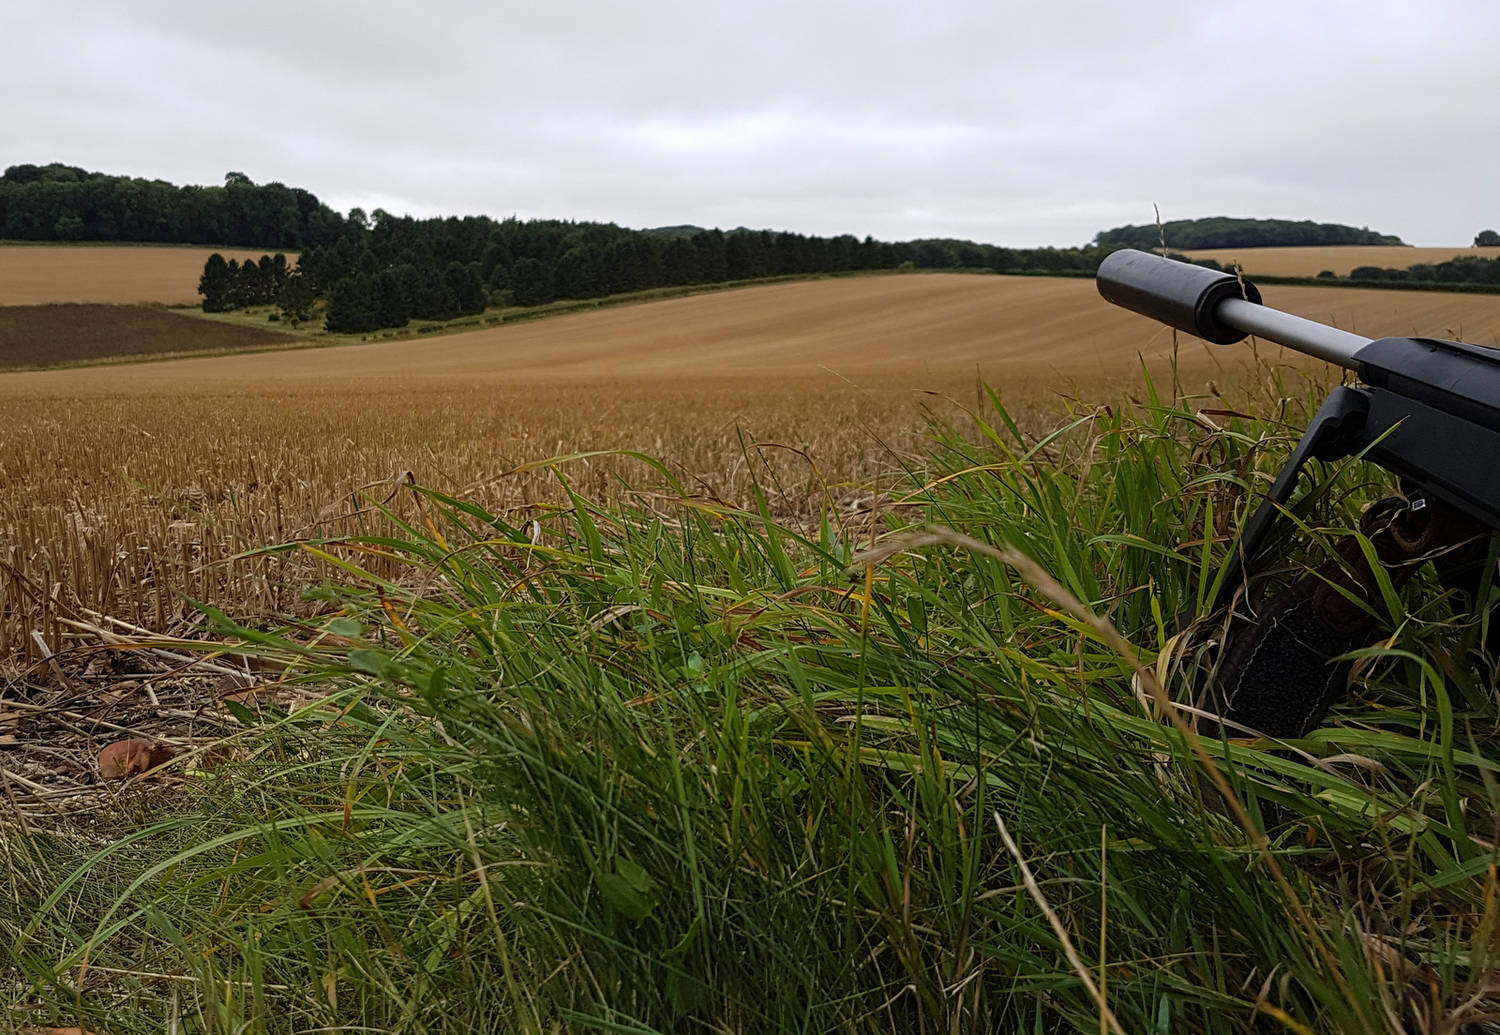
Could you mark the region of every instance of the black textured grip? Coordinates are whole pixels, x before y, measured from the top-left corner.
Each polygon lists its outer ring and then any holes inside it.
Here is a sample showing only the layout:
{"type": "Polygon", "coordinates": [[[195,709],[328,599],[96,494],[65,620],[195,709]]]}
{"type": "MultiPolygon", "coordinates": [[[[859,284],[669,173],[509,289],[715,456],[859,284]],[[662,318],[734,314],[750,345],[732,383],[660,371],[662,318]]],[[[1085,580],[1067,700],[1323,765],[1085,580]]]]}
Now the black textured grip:
{"type": "MultiPolygon", "coordinates": [[[[1231,737],[1246,736],[1242,726],[1275,738],[1299,738],[1316,726],[1345,689],[1353,662],[1341,657],[1376,638],[1381,596],[1380,583],[1357,537],[1348,535],[1337,544],[1334,557],[1261,605],[1249,620],[1237,618],[1231,626],[1208,707],[1235,724],[1228,732],[1231,737]]],[[[1421,507],[1392,496],[1368,508],[1359,524],[1391,586],[1399,590],[1425,561],[1438,561],[1440,573],[1476,592],[1483,573],[1472,567],[1488,558],[1490,528],[1461,511],[1436,500],[1423,500],[1421,507]]]]}
{"type": "Polygon", "coordinates": [[[1232,298],[1259,304],[1262,298],[1254,285],[1235,276],[1133,249],[1122,249],[1107,256],[1097,270],[1096,285],[1104,300],[1217,344],[1231,344],[1246,338],[1247,334],[1219,321],[1215,313],[1220,302],[1232,298]]]}
{"type": "Polygon", "coordinates": [[[1302,737],[1317,725],[1345,688],[1353,662],[1332,660],[1367,643],[1372,636],[1373,620],[1351,629],[1340,629],[1320,614],[1314,594],[1319,584],[1314,578],[1305,578],[1266,605],[1254,623],[1233,637],[1220,670],[1215,707],[1235,725],[1230,728],[1229,737],[1245,737],[1245,726],[1267,736],[1286,739],[1302,737]]]}

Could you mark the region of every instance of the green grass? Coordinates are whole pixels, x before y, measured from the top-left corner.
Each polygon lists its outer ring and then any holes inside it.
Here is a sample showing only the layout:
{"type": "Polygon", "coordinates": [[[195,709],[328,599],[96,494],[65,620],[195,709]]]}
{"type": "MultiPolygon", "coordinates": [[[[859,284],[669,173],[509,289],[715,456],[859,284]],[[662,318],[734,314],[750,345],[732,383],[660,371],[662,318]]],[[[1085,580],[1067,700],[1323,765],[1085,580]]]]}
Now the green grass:
{"type": "MultiPolygon", "coordinates": [[[[1495,1012],[1496,697],[1467,661],[1478,631],[1430,579],[1413,582],[1388,646],[1373,652],[1348,703],[1299,743],[1201,741],[1162,719],[1152,680],[1183,700],[1212,629],[1206,604],[1252,487],[1264,488],[1314,401],[1300,388],[1294,401],[1255,400],[1274,423],[1234,416],[1220,399],[1161,400],[1080,412],[1040,439],[1013,425],[998,405],[958,431],[935,429],[932,458],[877,522],[827,506],[815,521],[786,520],[771,477],[743,509],[690,495],[651,459],[612,504],[576,498],[529,528],[419,488],[391,504],[389,536],[285,545],[325,560],[322,620],[268,633],[215,618],[235,649],[285,662],[288,682],[327,696],[294,710],[247,711],[235,762],[188,772],[186,788],[154,823],[118,823],[118,840],[92,853],[62,835],[5,836],[13,886],[0,912],[13,1004],[9,1023],[80,1023],[98,1032],[339,1030],[589,1032],[1205,1032],[1433,1030],[1495,1012]],[[1175,637],[1177,616],[1203,618],[1194,637],[1175,637]]],[[[1311,486],[1298,512],[1313,527],[1347,529],[1378,490],[1361,464],[1311,486]]]]}

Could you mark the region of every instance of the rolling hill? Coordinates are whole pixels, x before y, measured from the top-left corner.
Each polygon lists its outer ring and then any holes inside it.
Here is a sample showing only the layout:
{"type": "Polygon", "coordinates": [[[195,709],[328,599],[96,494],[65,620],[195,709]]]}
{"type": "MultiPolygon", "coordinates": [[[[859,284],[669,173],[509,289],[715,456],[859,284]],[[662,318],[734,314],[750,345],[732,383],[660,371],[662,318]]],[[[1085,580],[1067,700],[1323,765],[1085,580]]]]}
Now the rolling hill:
{"type": "MultiPolygon", "coordinates": [[[[983,375],[999,384],[1042,391],[1075,381],[1132,379],[1141,357],[1160,363],[1174,352],[1170,332],[1146,319],[1105,304],[1087,280],[938,274],[781,283],[610,309],[431,338],[391,340],[351,346],[170,361],[144,365],[8,375],[0,379],[0,397],[45,392],[116,394],[134,391],[222,391],[225,383],[328,390],[380,381],[400,385],[634,382],[638,384],[743,381],[751,392],[755,381],[874,377],[917,386],[925,376],[943,382],[983,375]]],[[[1310,287],[1273,287],[1266,290],[1267,304],[1371,336],[1392,334],[1459,335],[1479,344],[1500,345],[1500,309],[1490,297],[1310,287]]],[[[1248,354],[1245,348],[1208,349],[1191,340],[1179,352],[1186,365],[1207,371],[1248,354]]]]}

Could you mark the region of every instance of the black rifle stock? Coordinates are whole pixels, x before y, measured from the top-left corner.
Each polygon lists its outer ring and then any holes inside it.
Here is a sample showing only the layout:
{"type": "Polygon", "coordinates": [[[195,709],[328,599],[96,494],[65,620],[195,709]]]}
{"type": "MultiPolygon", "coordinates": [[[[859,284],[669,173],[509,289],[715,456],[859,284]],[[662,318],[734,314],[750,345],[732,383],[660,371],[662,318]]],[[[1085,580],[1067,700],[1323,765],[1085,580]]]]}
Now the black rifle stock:
{"type": "MultiPolygon", "coordinates": [[[[1106,300],[1217,344],[1232,344],[1251,334],[1357,372],[1361,386],[1335,388],[1322,404],[1266,496],[1243,529],[1221,583],[1219,603],[1227,603],[1242,587],[1246,568],[1295,489],[1298,473],[1308,459],[1335,460],[1358,453],[1401,478],[1407,499],[1379,513],[1390,541],[1378,544],[1381,562],[1406,577],[1422,562],[1500,528],[1500,351],[1427,337],[1369,339],[1266,307],[1254,285],[1239,277],[1127,248],[1108,255],[1097,272],[1097,287],[1106,300]]],[[[1249,676],[1237,670],[1233,676],[1266,684],[1254,689],[1258,697],[1277,696],[1273,681],[1288,678],[1288,667],[1266,657],[1293,650],[1292,637],[1315,641],[1327,625],[1343,631],[1320,642],[1329,650],[1358,646],[1358,623],[1325,613],[1316,627],[1273,634],[1265,630],[1248,634],[1255,647],[1238,650],[1239,661],[1268,670],[1249,676]]],[[[1235,685],[1218,701],[1232,719],[1236,710],[1255,721],[1245,723],[1276,735],[1299,735],[1327,704],[1279,701],[1234,705],[1235,685]]],[[[1256,619],[1263,626],[1284,622],[1295,609],[1310,606],[1316,587],[1304,587],[1301,599],[1275,602],[1256,619]]],[[[1374,587],[1366,572],[1345,580],[1347,588],[1368,599],[1374,587]]],[[[1476,591],[1479,577],[1470,575],[1462,588],[1476,591]]],[[[1326,654],[1316,680],[1329,680],[1326,654]]],[[[1329,700],[1336,689],[1325,685],[1320,693],[1329,700]]],[[[1233,642],[1226,655],[1236,658],[1233,642]]]]}

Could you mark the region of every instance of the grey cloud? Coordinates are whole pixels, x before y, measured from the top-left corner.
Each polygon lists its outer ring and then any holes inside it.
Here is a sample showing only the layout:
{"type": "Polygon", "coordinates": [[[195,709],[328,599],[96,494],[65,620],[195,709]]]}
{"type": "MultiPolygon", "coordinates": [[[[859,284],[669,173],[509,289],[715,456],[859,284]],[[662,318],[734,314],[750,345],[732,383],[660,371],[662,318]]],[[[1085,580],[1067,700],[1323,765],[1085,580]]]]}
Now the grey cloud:
{"type": "Polygon", "coordinates": [[[54,160],[184,182],[217,182],[228,169],[308,187],[333,204],[426,214],[478,212],[611,220],[630,225],[691,222],[897,237],[952,235],[1012,244],[1079,243],[1107,225],[1150,220],[1153,200],[1168,218],[1220,213],[1365,222],[1418,243],[1465,243],[1479,227],[1500,222],[1491,185],[1500,157],[1493,42],[1500,37],[1500,7],[1485,0],[1341,3],[907,3],[570,2],[539,4],[459,2],[261,4],[252,10],[160,0],[64,0],[7,16],[8,60],[0,68],[8,134],[0,163],[54,160]]]}

